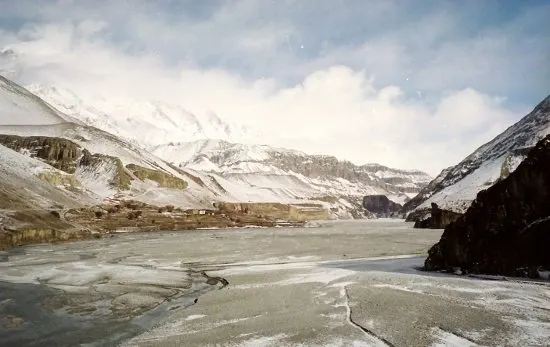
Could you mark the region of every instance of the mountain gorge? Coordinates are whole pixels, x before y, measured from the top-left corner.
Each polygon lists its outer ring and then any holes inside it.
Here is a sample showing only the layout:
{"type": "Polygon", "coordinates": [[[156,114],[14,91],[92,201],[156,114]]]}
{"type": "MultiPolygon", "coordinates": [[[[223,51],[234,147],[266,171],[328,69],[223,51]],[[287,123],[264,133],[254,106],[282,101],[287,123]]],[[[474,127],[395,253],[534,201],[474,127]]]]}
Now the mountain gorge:
{"type": "Polygon", "coordinates": [[[158,206],[175,206],[181,209],[212,210],[215,202],[225,202],[224,208],[231,213],[245,214],[253,210],[265,216],[292,213],[293,218],[302,219],[301,213],[316,218],[365,218],[367,213],[362,206],[363,195],[384,194],[401,203],[418,192],[432,178],[423,172],[397,170],[374,164],[360,166],[328,156],[310,155],[297,151],[264,146],[232,143],[222,140],[202,139],[189,142],[163,142],[183,138],[191,139],[218,136],[228,139],[245,136],[246,129],[226,123],[217,117],[200,119],[180,108],[150,102],[128,103],[117,99],[89,104],[68,91],[34,85],[28,87],[47,99],[43,99],[3,77],[0,81],[0,141],[4,165],[2,194],[6,202],[4,216],[12,215],[17,208],[63,210],[95,206],[93,214],[101,215],[112,205],[127,201],[136,201],[153,211],[158,206]],[[230,203],[246,203],[237,206],[230,203]]]}
{"type": "Polygon", "coordinates": [[[431,203],[436,203],[440,208],[460,213],[464,213],[471,204],[479,191],[486,189],[505,178],[516,169],[539,140],[550,134],[550,95],[541,102],[526,116],[489,142],[479,148],[455,166],[444,169],[437,177],[421,190],[419,194],[406,203],[404,207],[405,211],[409,212],[413,210],[426,210],[430,208],[431,203]]]}
{"type": "Polygon", "coordinates": [[[221,120],[214,112],[200,118],[180,107],[159,102],[141,101],[87,95],[83,96],[62,88],[32,84],[28,88],[65,115],[81,123],[105,131],[182,169],[192,171],[196,175],[204,178],[204,182],[220,194],[219,199],[229,201],[292,203],[298,201],[318,201],[331,210],[333,218],[363,218],[365,213],[361,203],[364,195],[375,194],[384,194],[394,201],[402,204],[417,193],[432,177],[420,171],[408,171],[391,169],[377,164],[357,165],[328,156],[307,154],[297,151],[261,145],[251,145],[236,142],[258,141],[261,136],[260,132],[221,120]]]}

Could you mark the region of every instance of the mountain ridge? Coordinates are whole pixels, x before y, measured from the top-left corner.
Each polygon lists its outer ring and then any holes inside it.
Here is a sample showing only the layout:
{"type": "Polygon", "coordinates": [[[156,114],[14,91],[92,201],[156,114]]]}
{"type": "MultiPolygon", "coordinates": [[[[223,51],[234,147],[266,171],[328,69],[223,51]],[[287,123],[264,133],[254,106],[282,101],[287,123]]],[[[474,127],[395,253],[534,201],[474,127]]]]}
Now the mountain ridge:
{"type": "Polygon", "coordinates": [[[287,176],[291,176],[308,185],[313,186],[312,190],[326,195],[339,194],[358,196],[373,194],[385,194],[401,203],[416,192],[425,184],[431,180],[431,176],[418,170],[400,170],[373,163],[358,166],[348,161],[340,160],[333,156],[327,155],[310,155],[300,151],[273,147],[265,145],[250,145],[231,143],[221,140],[198,140],[198,141],[165,145],[155,147],[152,152],[158,156],[178,166],[188,168],[199,171],[212,172],[235,178],[243,178],[238,176],[257,174],[287,176]],[[324,192],[319,186],[328,187],[324,192]],[[338,189],[330,189],[331,184],[338,189]]]}
{"type": "Polygon", "coordinates": [[[428,208],[431,203],[435,202],[442,208],[452,210],[456,212],[464,212],[479,191],[490,186],[513,172],[526,156],[528,152],[538,141],[550,133],[550,95],[539,103],[524,117],[491,140],[478,148],[456,165],[445,169],[416,196],[404,205],[404,210],[409,211],[421,208],[428,208]]]}

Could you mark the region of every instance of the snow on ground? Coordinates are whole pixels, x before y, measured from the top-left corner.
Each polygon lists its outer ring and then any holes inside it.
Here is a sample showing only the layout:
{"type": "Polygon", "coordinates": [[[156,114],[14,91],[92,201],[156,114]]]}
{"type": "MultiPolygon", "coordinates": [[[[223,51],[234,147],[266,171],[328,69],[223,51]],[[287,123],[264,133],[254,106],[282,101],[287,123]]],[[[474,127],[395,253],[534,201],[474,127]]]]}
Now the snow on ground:
{"type": "Polygon", "coordinates": [[[438,339],[436,343],[432,344],[432,347],[473,347],[478,345],[466,339],[456,335],[449,332],[444,331],[439,328],[433,328],[433,333],[435,338],[438,339]]]}
{"type": "Polygon", "coordinates": [[[50,107],[34,95],[23,88],[0,76],[0,125],[13,125],[17,124],[34,125],[53,124],[64,123],[65,119],[54,109],[50,107]]]}
{"type": "MultiPolygon", "coordinates": [[[[160,170],[185,180],[188,184],[188,188],[184,190],[159,188],[155,182],[142,182],[138,180],[132,181],[132,191],[121,193],[141,201],[154,204],[173,204],[187,208],[202,208],[211,206],[211,201],[215,200],[215,194],[206,188],[202,187],[189,177],[180,173],[159,158],[114,136],[94,128],[68,123],[55,125],[39,126],[0,126],[0,133],[24,136],[45,136],[67,138],[96,155],[96,153],[118,158],[122,161],[123,165],[134,164],[155,170],[160,170]]],[[[103,164],[98,168],[78,168],[75,175],[86,188],[104,198],[117,193],[108,183],[115,173],[116,168],[114,164],[103,164]]],[[[202,176],[196,173],[195,176],[202,176]]]]}
{"type": "Polygon", "coordinates": [[[441,191],[435,194],[421,204],[418,209],[430,207],[432,202],[437,203],[440,208],[447,209],[462,213],[470,206],[471,202],[475,199],[478,192],[491,186],[499,179],[501,173],[501,169],[504,158],[500,157],[486,163],[470,174],[466,176],[461,180],[456,183],[445,188],[441,191]]]}
{"type": "Polygon", "coordinates": [[[304,156],[306,155],[299,151],[273,147],[265,145],[248,145],[228,142],[220,140],[210,140],[201,140],[190,142],[184,142],[160,145],[152,148],[152,153],[171,162],[180,163],[193,164],[193,160],[198,155],[208,157],[223,154],[223,164],[212,169],[212,171],[222,172],[229,167],[235,164],[250,161],[255,162],[267,160],[271,158],[273,152],[286,153],[304,156]]]}
{"type": "MultiPolygon", "coordinates": [[[[309,156],[303,152],[261,145],[250,145],[231,143],[219,140],[201,140],[197,141],[156,146],[152,152],[169,161],[195,170],[215,173],[224,177],[225,182],[231,182],[227,189],[232,195],[246,198],[252,201],[258,198],[258,193],[263,196],[260,201],[272,201],[273,197],[285,199],[308,198],[326,196],[346,196],[361,197],[365,195],[378,194],[388,195],[391,200],[402,203],[415,193],[394,193],[388,194],[388,190],[383,188],[384,182],[379,185],[353,181],[336,176],[307,177],[300,173],[286,168],[282,169],[272,162],[287,155],[293,161],[303,157],[303,164],[309,163],[320,156],[309,156]],[[249,188],[261,190],[253,194],[249,188]],[[237,191],[235,186],[243,186],[237,191]]],[[[411,179],[415,182],[428,182],[431,177],[421,172],[389,169],[377,164],[369,164],[356,169],[375,180],[394,178],[401,179],[411,179]],[[372,176],[369,170],[373,171],[372,176]]],[[[417,183],[406,182],[395,184],[396,189],[418,187],[417,183]]]]}
{"type": "MultiPolygon", "coordinates": [[[[28,207],[42,207],[49,208],[55,203],[74,205],[97,202],[100,198],[90,193],[82,191],[80,192],[72,187],[59,186],[55,187],[37,177],[41,173],[51,173],[60,177],[69,175],[46,164],[40,161],[14,151],[6,147],[0,145],[0,179],[2,183],[0,190],[7,194],[12,200],[11,204],[18,201],[28,207]]],[[[11,206],[12,209],[17,206],[11,206]]]]}

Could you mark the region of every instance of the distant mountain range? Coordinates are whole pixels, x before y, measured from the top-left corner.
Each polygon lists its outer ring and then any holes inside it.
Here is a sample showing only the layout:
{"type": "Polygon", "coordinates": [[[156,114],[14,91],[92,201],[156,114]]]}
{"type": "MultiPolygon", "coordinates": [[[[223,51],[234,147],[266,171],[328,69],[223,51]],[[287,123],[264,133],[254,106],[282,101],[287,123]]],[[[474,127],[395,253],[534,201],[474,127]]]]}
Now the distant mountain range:
{"type": "Polygon", "coordinates": [[[173,204],[188,208],[210,208],[214,201],[269,202],[295,203],[300,202],[318,202],[330,209],[332,218],[364,218],[364,211],[361,205],[362,197],[368,194],[384,194],[401,203],[415,195],[432,178],[423,172],[397,170],[374,164],[360,166],[328,156],[310,155],[297,151],[258,145],[248,145],[208,139],[215,136],[227,139],[246,137],[253,133],[244,128],[227,123],[214,116],[200,119],[180,108],[159,103],[141,101],[96,99],[85,101],[69,91],[35,85],[29,87],[35,94],[2,77],[0,83],[0,139],[3,156],[20,162],[23,166],[16,169],[8,164],[4,169],[5,182],[14,182],[6,196],[19,196],[21,204],[47,206],[65,202],[98,202],[115,199],[132,199],[154,204],[173,204]],[[48,193],[33,192],[37,177],[53,186],[44,191],[56,190],[64,199],[48,193]],[[175,142],[175,139],[196,139],[190,142],[175,142]]]}
{"type": "MultiPolygon", "coordinates": [[[[32,84],[26,89],[2,77],[0,85],[0,134],[24,136],[44,136],[69,140],[90,153],[119,159],[123,171],[132,178],[127,190],[113,185],[113,168],[104,165],[91,175],[88,167],[87,176],[78,177],[81,171],[74,172],[89,198],[97,200],[117,197],[139,199],[148,202],[176,203],[185,206],[210,206],[213,201],[272,202],[290,203],[312,201],[325,204],[334,218],[359,218],[366,214],[360,203],[364,195],[385,195],[396,203],[405,204],[404,211],[427,208],[434,201],[442,208],[463,213],[479,191],[504,178],[516,168],[536,142],[550,132],[550,97],[542,101],[532,112],[491,141],[479,148],[454,167],[446,168],[434,179],[422,171],[393,169],[377,164],[356,165],[327,155],[311,155],[295,150],[242,143],[258,141],[262,137],[258,132],[223,120],[214,113],[200,118],[181,107],[153,101],[109,98],[101,96],[78,95],[68,90],[55,87],[32,84]],[[189,183],[183,191],[173,192],[171,187],[162,187],[150,180],[139,180],[127,165],[163,172],[189,183]]],[[[37,158],[33,153],[36,149],[15,146],[20,154],[37,158]]]]}

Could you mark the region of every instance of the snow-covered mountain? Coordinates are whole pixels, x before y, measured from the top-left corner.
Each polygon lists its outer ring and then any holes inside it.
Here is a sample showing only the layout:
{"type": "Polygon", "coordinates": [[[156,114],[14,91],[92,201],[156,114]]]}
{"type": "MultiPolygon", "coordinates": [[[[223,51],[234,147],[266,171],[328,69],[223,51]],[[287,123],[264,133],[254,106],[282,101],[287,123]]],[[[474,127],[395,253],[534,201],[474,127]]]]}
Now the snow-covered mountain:
{"type": "Polygon", "coordinates": [[[384,194],[394,201],[402,204],[416,194],[432,178],[423,172],[394,170],[375,164],[359,166],[328,156],[312,156],[296,151],[259,145],[247,145],[228,142],[258,141],[261,137],[258,132],[225,121],[213,114],[201,118],[178,106],[156,102],[77,94],[65,89],[34,84],[27,88],[59,110],[83,123],[116,135],[182,168],[193,170],[220,184],[225,192],[225,198],[232,201],[266,201],[289,202],[301,200],[321,199],[331,201],[337,206],[331,206],[338,216],[350,215],[345,210],[361,210],[360,203],[362,196],[372,194],[384,194]],[[344,200],[339,201],[339,197],[348,197],[344,200]]]}
{"type": "Polygon", "coordinates": [[[414,195],[432,179],[428,174],[418,171],[409,171],[393,169],[376,164],[358,166],[346,161],[341,161],[332,156],[320,155],[310,155],[299,151],[260,145],[248,145],[232,143],[220,140],[201,140],[193,142],[178,143],[156,146],[151,150],[154,154],[178,166],[219,175],[233,184],[279,191],[281,196],[288,198],[343,197],[361,197],[365,195],[380,194],[386,195],[395,202],[402,203],[414,195]]]}
{"type": "Polygon", "coordinates": [[[97,203],[114,198],[139,200],[153,204],[172,204],[188,208],[211,207],[212,201],[224,199],[222,190],[208,180],[209,185],[198,176],[185,170],[173,167],[164,161],[145,150],[109,133],[93,127],[71,121],[71,117],[63,114],[20,86],[4,78],[0,78],[0,142],[2,166],[0,182],[18,182],[12,186],[10,199],[20,196],[36,196],[36,190],[45,184],[36,185],[36,177],[51,185],[49,190],[57,190],[57,194],[44,194],[42,199],[36,199],[45,203],[56,204],[70,199],[56,199],[61,195],[71,196],[82,203],[93,201],[97,203]],[[17,165],[5,164],[18,162],[17,165]]]}
{"type": "Polygon", "coordinates": [[[419,190],[421,186],[429,181],[430,177],[422,172],[394,170],[374,164],[359,166],[328,156],[311,156],[298,151],[274,148],[266,146],[234,144],[220,140],[200,140],[192,142],[160,144],[153,147],[154,137],[144,142],[140,127],[130,133],[131,119],[136,118],[137,124],[156,124],[154,131],[162,132],[164,121],[177,123],[165,128],[167,133],[180,126],[175,119],[185,113],[168,115],[166,110],[156,121],[143,114],[125,120],[117,116],[111,117],[98,111],[87,113],[88,108],[70,108],[66,103],[63,110],[73,110],[70,116],[53,107],[59,101],[52,98],[47,102],[3,77],[0,81],[0,132],[1,156],[7,162],[19,161],[21,165],[4,165],[0,173],[5,183],[16,178],[8,193],[7,187],[2,193],[8,201],[20,197],[19,201],[38,201],[40,206],[68,205],[103,202],[115,199],[131,199],[157,205],[169,204],[189,208],[208,208],[216,201],[246,202],[321,203],[331,210],[333,217],[347,218],[362,216],[361,199],[365,194],[386,194],[397,201],[403,201],[419,190]],[[125,132],[132,141],[89,125],[103,119],[103,126],[119,134],[125,132]],[[152,153],[144,147],[154,148],[152,153]]]}
{"type": "Polygon", "coordinates": [[[177,105],[172,105],[156,101],[136,100],[134,99],[82,93],[77,94],[67,89],[37,84],[32,84],[25,87],[30,91],[52,105],[58,110],[81,121],[87,125],[95,127],[136,143],[145,148],[172,142],[189,141],[212,138],[238,141],[259,136],[256,132],[239,125],[224,121],[214,113],[198,116],[177,105]]]}
{"type": "Polygon", "coordinates": [[[464,212],[475,198],[478,192],[487,188],[505,177],[516,169],[526,156],[528,152],[536,143],[550,132],[550,95],[536,106],[533,111],[489,142],[479,148],[455,166],[445,169],[416,196],[405,205],[405,209],[410,210],[429,207],[432,202],[436,203],[442,208],[460,212],[464,212]]]}
{"type": "Polygon", "coordinates": [[[0,105],[2,124],[6,125],[21,124],[27,125],[42,124],[59,124],[67,121],[62,114],[42,101],[35,95],[23,88],[0,75],[0,105]]]}

